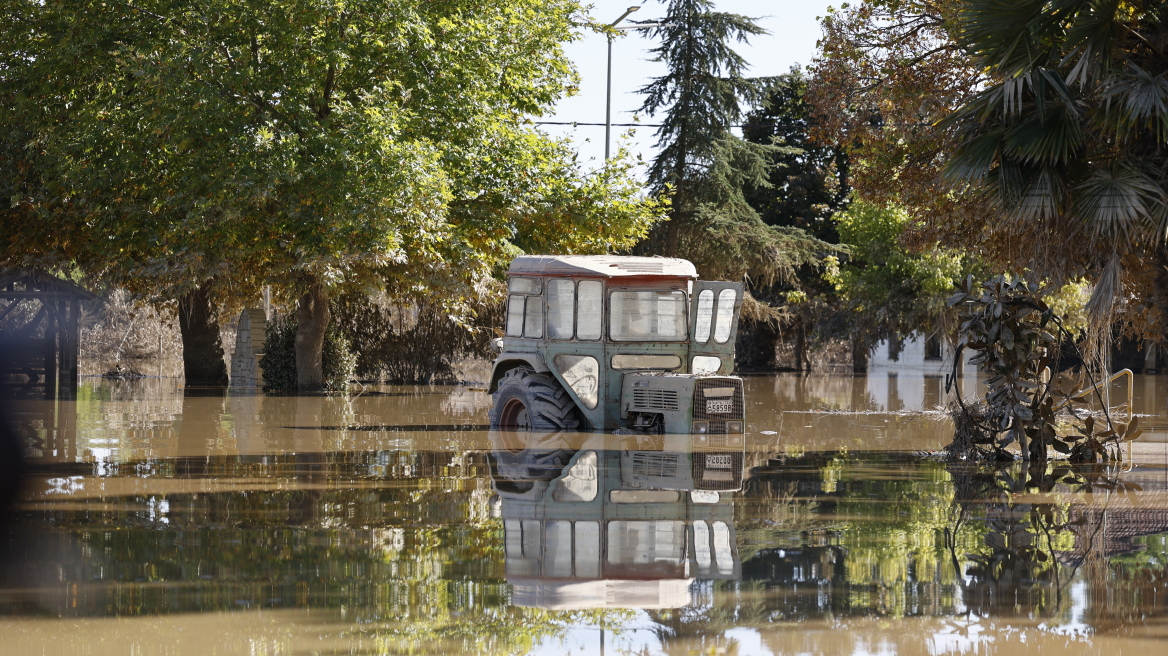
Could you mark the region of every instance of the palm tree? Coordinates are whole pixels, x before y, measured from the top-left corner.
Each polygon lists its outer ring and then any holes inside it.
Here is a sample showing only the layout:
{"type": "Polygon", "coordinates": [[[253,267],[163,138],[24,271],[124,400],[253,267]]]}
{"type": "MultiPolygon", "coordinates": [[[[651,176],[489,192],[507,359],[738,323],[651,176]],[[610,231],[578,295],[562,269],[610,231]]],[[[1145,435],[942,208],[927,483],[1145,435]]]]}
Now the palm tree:
{"type": "Polygon", "coordinates": [[[949,157],[945,171],[951,181],[980,188],[998,219],[992,227],[1002,235],[1017,240],[1034,271],[1066,279],[1086,273],[1096,278],[1096,288],[1088,307],[1095,328],[1109,328],[1118,309],[1135,328],[1155,331],[1152,316],[1168,321],[1168,253],[1165,249],[1165,231],[1168,226],[1168,24],[1163,22],[1168,3],[1151,0],[962,0],[951,34],[992,80],[941,124],[957,133],[961,146],[949,157]],[[1132,297],[1145,299],[1122,308],[1116,301],[1132,297]]]}

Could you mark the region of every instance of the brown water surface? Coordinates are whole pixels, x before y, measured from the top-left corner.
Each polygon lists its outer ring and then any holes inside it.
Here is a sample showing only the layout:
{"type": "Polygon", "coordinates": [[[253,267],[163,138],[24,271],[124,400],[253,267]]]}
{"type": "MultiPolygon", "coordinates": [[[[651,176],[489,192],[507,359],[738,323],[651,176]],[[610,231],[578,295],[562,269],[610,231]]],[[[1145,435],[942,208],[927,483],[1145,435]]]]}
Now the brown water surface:
{"type": "MultiPolygon", "coordinates": [[[[76,402],[27,402],[15,417],[31,454],[26,490],[7,531],[0,577],[0,654],[42,654],[962,654],[979,653],[1164,654],[1168,645],[1168,376],[1136,377],[1134,409],[1149,430],[1122,465],[976,468],[928,457],[951,437],[942,379],[902,372],[896,375],[747,378],[748,429],[744,440],[675,436],[499,433],[485,427],[489,395],[473,387],[376,387],[351,397],[207,396],[184,390],[173,379],[85,383],[76,402]]],[[[1113,404],[1126,394],[1126,385],[1113,388],[1113,404]]]]}

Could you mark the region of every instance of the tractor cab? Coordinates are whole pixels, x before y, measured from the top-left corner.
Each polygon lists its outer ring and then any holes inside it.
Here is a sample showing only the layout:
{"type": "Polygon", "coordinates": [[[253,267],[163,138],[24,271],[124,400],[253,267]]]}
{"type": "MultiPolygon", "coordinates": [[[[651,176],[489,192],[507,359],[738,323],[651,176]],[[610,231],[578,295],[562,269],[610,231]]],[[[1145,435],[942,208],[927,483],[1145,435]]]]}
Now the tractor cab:
{"type": "Polygon", "coordinates": [[[509,272],[505,336],[499,340],[500,355],[495,360],[489,391],[496,396],[490,419],[493,427],[546,430],[634,428],[659,432],[742,432],[742,380],[728,375],[733,370],[735,341],[743,283],[699,281],[695,267],[686,260],[649,257],[607,256],[521,256],[512,262],[509,272]],[[720,416],[695,419],[694,414],[720,416]]]}

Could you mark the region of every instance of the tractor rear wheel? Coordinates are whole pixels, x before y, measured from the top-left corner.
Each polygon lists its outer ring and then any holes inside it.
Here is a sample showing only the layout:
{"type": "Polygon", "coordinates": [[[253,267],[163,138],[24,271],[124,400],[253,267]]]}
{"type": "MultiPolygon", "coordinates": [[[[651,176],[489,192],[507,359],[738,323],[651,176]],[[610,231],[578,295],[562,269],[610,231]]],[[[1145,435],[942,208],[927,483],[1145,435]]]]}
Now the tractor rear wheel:
{"type": "Polygon", "coordinates": [[[574,430],[579,426],[580,422],[576,405],[567,392],[551,374],[535,373],[530,367],[520,366],[506,372],[498,383],[489,417],[491,427],[515,430],[536,430],[541,431],[574,430]]]}

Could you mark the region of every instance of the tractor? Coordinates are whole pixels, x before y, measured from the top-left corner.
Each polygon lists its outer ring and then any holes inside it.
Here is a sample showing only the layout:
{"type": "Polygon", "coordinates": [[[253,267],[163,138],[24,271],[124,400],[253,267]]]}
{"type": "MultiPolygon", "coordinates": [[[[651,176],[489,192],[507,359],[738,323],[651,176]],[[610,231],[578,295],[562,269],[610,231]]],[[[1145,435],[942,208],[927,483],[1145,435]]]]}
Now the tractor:
{"type": "Polygon", "coordinates": [[[680,259],[621,256],[530,256],[517,257],[509,266],[505,335],[494,342],[500,352],[494,363],[488,392],[494,394],[489,423],[494,429],[543,431],[590,430],[706,435],[731,435],[745,432],[743,380],[732,375],[736,333],[743,292],[743,283],[700,281],[693,263],[680,259]]]}

